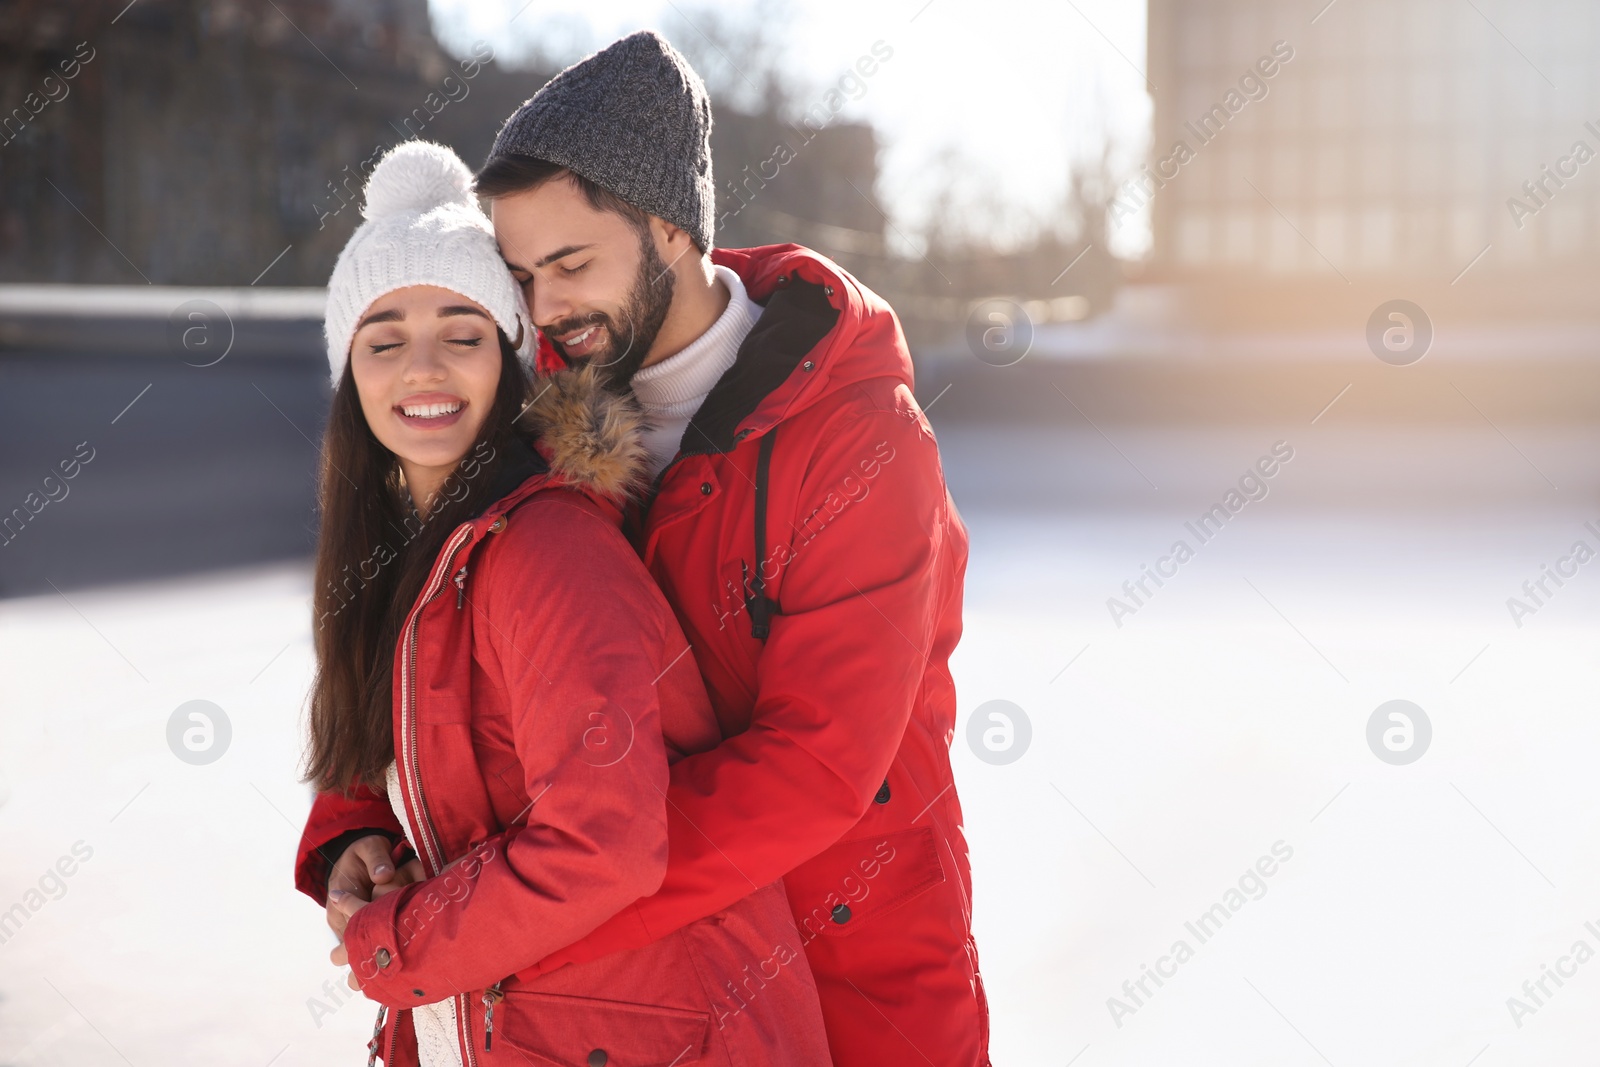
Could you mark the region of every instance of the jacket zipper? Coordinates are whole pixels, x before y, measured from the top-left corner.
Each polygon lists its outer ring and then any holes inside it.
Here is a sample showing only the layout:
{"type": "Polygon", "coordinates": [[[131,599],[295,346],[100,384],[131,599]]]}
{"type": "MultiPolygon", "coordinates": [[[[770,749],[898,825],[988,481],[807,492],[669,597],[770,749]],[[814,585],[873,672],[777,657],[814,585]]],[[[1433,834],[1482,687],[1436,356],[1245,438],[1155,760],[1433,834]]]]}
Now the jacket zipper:
{"type": "Polygon", "coordinates": [[[439,873],[443,864],[434,835],[418,773],[416,732],[412,720],[415,714],[415,668],[418,626],[421,614],[442,590],[442,574],[448,573],[456,554],[471,532],[471,524],[465,524],[446,545],[446,566],[430,583],[423,601],[413,612],[407,624],[407,652],[404,668],[404,689],[405,699],[402,711],[402,728],[405,738],[408,772],[407,778],[413,785],[419,817],[418,836],[422,837],[431,876],[439,873]]]}
{"type": "MultiPolygon", "coordinates": [[[[449,574],[457,553],[471,534],[472,524],[467,522],[454,534],[445,549],[445,566],[434,573],[422,603],[414,609],[407,625],[407,653],[404,665],[404,701],[402,711],[402,729],[404,733],[408,773],[403,779],[410,782],[415,795],[417,834],[421,838],[431,876],[436,876],[443,866],[423,792],[417,764],[417,739],[413,722],[415,703],[415,666],[418,626],[422,612],[443,591],[444,575],[449,574]]],[[[456,997],[456,1008],[464,1028],[470,1019],[468,995],[460,992],[456,997]]],[[[462,1042],[466,1067],[477,1067],[471,1040],[462,1042]]],[[[464,596],[465,566],[455,577],[458,590],[458,609],[464,596]]]]}
{"type": "MultiPolygon", "coordinates": [[[[377,1014],[372,1036],[368,1044],[369,1056],[366,1067],[374,1067],[379,1053],[379,1044],[382,1033],[388,1006],[380,1004],[377,1014]]],[[[384,1052],[384,1060],[386,1065],[392,1062],[392,1038],[390,1048],[384,1052]]]]}
{"type": "Polygon", "coordinates": [[[490,1051],[493,1031],[493,1014],[495,1005],[504,995],[501,989],[504,979],[502,979],[486,990],[481,998],[485,1008],[485,1032],[484,1051],[490,1051]]]}
{"type": "MultiPolygon", "coordinates": [[[[493,1016],[495,1004],[504,996],[501,987],[505,979],[501,979],[483,992],[482,1001],[485,1007],[485,1030],[484,1051],[490,1052],[493,1032],[493,1016]]],[[[457,589],[457,610],[462,610],[464,598],[464,584],[469,569],[464,564],[454,576],[453,581],[457,589]]],[[[492,526],[491,530],[497,528],[500,520],[496,520],[496,526],[492,526]]]]}

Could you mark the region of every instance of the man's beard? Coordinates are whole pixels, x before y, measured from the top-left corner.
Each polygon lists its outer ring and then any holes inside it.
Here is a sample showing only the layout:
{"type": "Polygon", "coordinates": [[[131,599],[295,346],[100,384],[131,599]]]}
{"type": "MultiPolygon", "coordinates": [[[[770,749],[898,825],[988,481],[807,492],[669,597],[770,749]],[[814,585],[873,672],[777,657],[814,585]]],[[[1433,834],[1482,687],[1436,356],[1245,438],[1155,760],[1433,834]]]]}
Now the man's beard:
{"type": "Polygon", "coordinates": [[[641,261],[638,273],[616,320],[600,310],[556,323],[545,331],[551,334],[567,334],[598,324],[606,330],[606,348],[582,359],[595,366],[601,367],[608,382],[615,389],[625,389],[642,364],[669,312],[675,288],[675,277],[661,258],[648,234],[642,234],[640,239],[641,261]]]}

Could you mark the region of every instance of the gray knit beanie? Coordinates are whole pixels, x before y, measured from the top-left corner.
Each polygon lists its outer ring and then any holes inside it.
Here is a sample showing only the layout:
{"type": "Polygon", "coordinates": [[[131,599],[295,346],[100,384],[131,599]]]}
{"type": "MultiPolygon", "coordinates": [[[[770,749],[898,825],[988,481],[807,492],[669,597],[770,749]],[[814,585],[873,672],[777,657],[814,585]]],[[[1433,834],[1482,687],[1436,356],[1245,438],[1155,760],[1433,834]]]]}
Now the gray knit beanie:
{"type": "Polygon", "coordinates": [[[488,162],[509,154],[533,157],[563,166],[649,213],[684,229],[704,252],[712,249],[715,206],[710,148],[711,108],[704,84],[685,58],[657,33],[640,30],[558,73],[504,123],[489,153],[488,162]]]}

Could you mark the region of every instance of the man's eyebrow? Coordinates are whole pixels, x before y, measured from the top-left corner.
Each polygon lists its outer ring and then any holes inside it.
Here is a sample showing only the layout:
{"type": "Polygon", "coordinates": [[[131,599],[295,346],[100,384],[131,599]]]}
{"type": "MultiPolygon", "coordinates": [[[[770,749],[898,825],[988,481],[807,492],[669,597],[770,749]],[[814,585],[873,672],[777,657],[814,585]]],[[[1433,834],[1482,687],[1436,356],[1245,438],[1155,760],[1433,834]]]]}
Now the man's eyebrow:
{"type": "Polygon", "coordinates": [[[362,319],[355,328],[359,330],[367,325],[382,322],[395,322],[404,321],[404,313],[398,309],[390,309],[383,311],[375,312],[362,319]]]}
{"type": "Polygon", "coordinates": [[[591,243],[581,245],[570,245],[562,247],[534,263],[534,268],[541,268],[557,260],[578,252],[594,247],[591,243]]]}
{"type": "Polygon", "coordinates": [[[469,305],[452,305],[439,308],[436,317],[444,317],[466,315],[475,315],[486,319],[490,318],[482,309],[469,305]]]}

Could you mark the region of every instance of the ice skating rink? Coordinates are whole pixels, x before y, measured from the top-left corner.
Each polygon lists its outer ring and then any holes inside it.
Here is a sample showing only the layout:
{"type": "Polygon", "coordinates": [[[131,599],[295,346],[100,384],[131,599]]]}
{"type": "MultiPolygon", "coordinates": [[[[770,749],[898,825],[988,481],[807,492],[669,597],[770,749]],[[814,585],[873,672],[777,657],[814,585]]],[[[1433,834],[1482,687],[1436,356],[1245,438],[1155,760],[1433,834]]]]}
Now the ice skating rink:
{"type": "MultiPolygon", "coordinates": [[[[952,749],[975,870],[975,918],[998,1067],[1222,1067],[1587,1064],[1600,1049],[1600,560],[1575,559],[1577,541],[1600,550],[1594,431],[1476,425],[1409,430],[1342,424],[1334,414],[1318,422],[1203,431],[1083,425],[1056,431],[940,426],[951,484],[972,534],[965,636],[954,663],[962,709],[952,749]],[[1369,742],[1369,719],[1391,700],[1409,701],[1425,715],[1426,751],[1409,763],[1386,762],[1369,742]],[[1032,734],[1020,756],[969,743],[968,718],[995,699],[1020,707],[1032,734]],[[1239,480],[1282,440],[1294,455],[1241,489],[1239,480]],[[1216,503],[1229,513],[1197,536],[1189,525],[1216,503]]],[[[0,1013],[0,1066],[192,1064],[284,1067],[361,1062],[374,1011],[344,988],[319,911],[291,888],[290,860],[310,796],[296,780],[302,705],[311,670],[308,566],[286,565],[0,602],[0,1013]],[[174,710],[195,699],[220,706],[232,731],[221,758],[199,766],[176,758],[167,737],[174,710]]]]}

